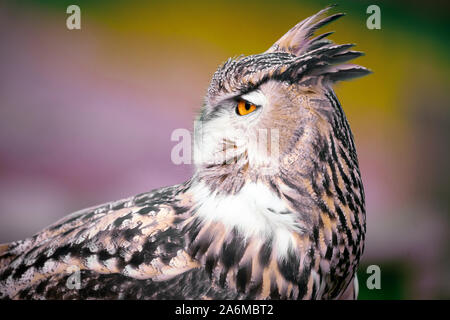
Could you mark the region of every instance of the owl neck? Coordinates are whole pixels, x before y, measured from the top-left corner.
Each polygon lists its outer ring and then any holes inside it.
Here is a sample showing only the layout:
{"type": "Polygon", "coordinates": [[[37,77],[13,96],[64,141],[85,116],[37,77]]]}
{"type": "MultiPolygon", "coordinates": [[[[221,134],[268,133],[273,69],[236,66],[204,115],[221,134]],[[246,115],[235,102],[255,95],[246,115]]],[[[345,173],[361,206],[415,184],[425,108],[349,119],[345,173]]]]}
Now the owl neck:
{"type": "MultiPolygon", "coordinates": [[[[202,264],[212,280],[213,285],[233,287],[240,294],[257,299],[266,299],[272,294],[286,297],[291,296],[298,297],[299,292],[293,292],[295,285],[288,279],[295,279],[302,270],[289,268],[288,265],[299,265],[299,259],[304,255],[299,249],[310,245],[305,226],[297,221],[296,216],[286,205],[284,201],[264,182],[247,182],[236,194],[226,194],[214,192],[204,181],[193,181],[188,191],[191,195],[194,209],[184,226],[188,238],[187,247],[189,254],[202,264]]],[[[309,273],[304,280],[309,281],[309,273]]],[[[306,264],[301,268],[309,268],[306,264]]]]}

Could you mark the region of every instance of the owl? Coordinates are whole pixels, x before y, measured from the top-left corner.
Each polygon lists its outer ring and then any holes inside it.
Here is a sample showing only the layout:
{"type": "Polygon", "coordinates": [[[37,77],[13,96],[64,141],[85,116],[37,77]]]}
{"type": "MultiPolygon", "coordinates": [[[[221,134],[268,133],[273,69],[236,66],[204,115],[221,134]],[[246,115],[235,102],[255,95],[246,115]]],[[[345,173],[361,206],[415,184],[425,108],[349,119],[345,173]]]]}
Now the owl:
{"type": "Polygon", "coordinates": [[[343,110],[332,88],[335,82],[369,74],[368,69],[346,62],[362,55],[349,44],[337,45],[327,39],[331,32],[314,36],[317,29],[339,18],[344,14],[328,14],[330,8],[326,8],[296,25],[262,54],[230,58],[214,73],[201,110],[194,124],[193,156],[195,171],[189,181],[73,213],[29,238],[0,246],[0,298],[5,299],[351,299],[357,296],[356,272],[363,251],[366,227],[364,191],[353,136],[343,110]]]}

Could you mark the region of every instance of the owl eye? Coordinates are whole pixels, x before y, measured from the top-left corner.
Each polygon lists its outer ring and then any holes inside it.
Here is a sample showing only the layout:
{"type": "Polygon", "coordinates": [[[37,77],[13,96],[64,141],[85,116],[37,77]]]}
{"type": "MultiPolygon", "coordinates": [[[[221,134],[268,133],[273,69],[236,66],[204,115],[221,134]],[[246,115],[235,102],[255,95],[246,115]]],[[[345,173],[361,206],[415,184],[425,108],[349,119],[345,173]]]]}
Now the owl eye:
{"type": "Polygon", "coordinates": [[[236,111],[238,115],[243,116],[248,114],[256,110],[257,108],[255,105],[245,100],[240,99],[236,108],[236,111]]]}

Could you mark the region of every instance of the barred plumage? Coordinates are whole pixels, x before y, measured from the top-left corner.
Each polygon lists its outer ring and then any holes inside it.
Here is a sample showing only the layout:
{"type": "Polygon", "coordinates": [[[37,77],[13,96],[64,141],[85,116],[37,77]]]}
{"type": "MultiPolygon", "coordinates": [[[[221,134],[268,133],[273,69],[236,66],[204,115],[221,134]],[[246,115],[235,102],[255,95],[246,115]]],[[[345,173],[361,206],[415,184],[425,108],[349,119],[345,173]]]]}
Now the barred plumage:
{"type": "Polygon", "coordinates": [[[368,70],[362,67],[344,63],[363,54],[349,49],[354,45],[336,45],[326,38],[331,32],[312,38],[318,28],[339,18],[342,13],[324,17],[328,7],[298,24],[281,38],[266,53],[227,60],[214,74],[195,128],[194,159],[196,170],[194,176],[187,182],[74,213],[28,239],[0,246],[0,298],[9,299],[42,298],[75,299],[93,298],[110,299],[322,299],[351,298],[357,296],[352,284],[364,248],[365,216],[364,193],[353,136],[343,110],[332,88],[334,82],[367,74],[368,70]],[[66,284],[75,270],[79,270],[79,286],[74,288],[66,284]],[[236,111],[238,101],[245,101],[248,113],[243,116],[236,111]],[[261,139],[269,142],[262,149],[251,144],[261,139]]]}

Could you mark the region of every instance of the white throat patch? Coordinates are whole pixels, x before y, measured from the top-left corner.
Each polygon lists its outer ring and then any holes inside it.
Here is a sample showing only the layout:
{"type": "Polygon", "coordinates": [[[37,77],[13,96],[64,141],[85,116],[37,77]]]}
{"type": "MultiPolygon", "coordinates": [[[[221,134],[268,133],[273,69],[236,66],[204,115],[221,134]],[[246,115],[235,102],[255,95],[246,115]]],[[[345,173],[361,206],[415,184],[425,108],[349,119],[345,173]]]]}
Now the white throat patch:
{"type": "Polygon", "coordinates": [[[191,188],[195,202],[199,205],[196,214],[207,222],[222,222],[229,231],[235,228],[246,238],[256,237],[262,240],[272,235],[274,242],[274,246],[277,250],[278,254],[284,256],[289,248],[293,243],[292,231],[301,232],[300,226],[296,223],[294,214],[286,207],[282,200],[263,183],[247,183],[243,187],[237,194],[231,195],[218,195],[210,190],[204,183],[198,183],[191,188]]]}

